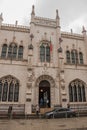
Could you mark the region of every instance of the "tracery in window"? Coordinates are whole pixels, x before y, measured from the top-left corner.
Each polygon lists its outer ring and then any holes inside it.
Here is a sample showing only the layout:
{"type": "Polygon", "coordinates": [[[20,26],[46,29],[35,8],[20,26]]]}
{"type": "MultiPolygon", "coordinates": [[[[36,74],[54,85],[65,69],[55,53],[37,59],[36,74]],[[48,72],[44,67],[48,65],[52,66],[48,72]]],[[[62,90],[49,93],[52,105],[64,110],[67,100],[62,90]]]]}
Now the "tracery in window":
{"type": "Polygon", "coordinates": [[[4,44],[2,47],[1,58],[6,58],[7,48],[7,44],[4,44]]]}
{"type": "Polygon", "coordinates": [[[50,62],[50,45],[47,43],[42,43],[40,46],[40,61],[43,62],[50,62]]]}
{"type": "Polygon", "coordinates": [[[78,62],[78,55],[76,50],[72,50],[71,53],[71,59],[73,64],[77,64],[78,62]]]}
{"type": "Polygon", "coordinates": [[[83,82],[79,80],[76,80],[72,81],[69,85],[69,101],[72,102],[85,102],[86,100],[85,86],[84,82],[83,82]]]}
{"type": "Polygon", "coordinates": [[[8,48],[8,58],[15,59],[17,55],[17,45],[15,43],[11,43],[8,48]]]}
{"type": "Polygon", "coordinates": [[[2,48],[1,57],[2,58],[8,58],[12,60],[14,60],[18,58],[18,60],[22,60],[23,58],[23,51],[24,49],[22,45],[21,45],[18,47],[16,43],[12,42],[8,47],[7,44],[3,44],[2,48]]]}
{"type": "Polygon", "coordinates": [[[19,83],[17,79],[11,76],[7,76],[0,79],[0,101],[4,102],[8,102],[6,101],[11,102],[18,102],[19,96],[19,83]]]}
{"type": "Polygon", "coordinates": [[[83,64],[83,53],[81,52],[78,53],[78,51],[74,49],[74,50],[71,51],[71,53],[68,49],[66,52],[66,61],[67,63],[78,64],[83,64]]]}

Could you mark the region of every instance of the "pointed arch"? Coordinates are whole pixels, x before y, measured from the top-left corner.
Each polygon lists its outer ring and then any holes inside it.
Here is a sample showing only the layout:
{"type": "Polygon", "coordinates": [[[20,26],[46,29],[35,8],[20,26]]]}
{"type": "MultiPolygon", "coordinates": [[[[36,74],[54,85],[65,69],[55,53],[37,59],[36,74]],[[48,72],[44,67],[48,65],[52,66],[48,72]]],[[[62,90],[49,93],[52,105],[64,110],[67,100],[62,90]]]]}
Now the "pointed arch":
{"type": "Polygon", "coordinates": [[[85,90],[86,92],[85,87],[86,86],[84,82],[79,79],[74,79],[76,80],[71,81],[69,85],[69,101],[72,102],[85,102],[86,100],[86,95],[85,90]]]}
{"type": "Polygon", "coordinates": [[[49,53],[51,53],[50,46],[50,41],[44,40],[43,39],[40,43],[40,61],[43,62],[50,62],[51,58],[51,54],[49,53]]]}
{"type": "MultiPolygon", "coordinates": [[[[50,85],[50,86],[49,90],[50,88],[49,93],[50,97],[49,102],[50,100],[50,106],[49,104],[50,108],[54,103],[55,99],[54,100],[55,96],[55,88],[56,84],[55,86],[55,81],[51,76],[47,75],[42,75],[38,77],[35,83],[35,93],[34,97],[35,95],[34,99],[35,98],[34,102],[38,103],[39,97],[39,89],[40,91],[39,87],[41,82],[43,83],[45,80],[46,82],[45,83],[51,84],[50,85]]],[[[46,84],[44,84],[44,85],[45,85],[46,84]]]]}
{"type": "Polygon", "coordinates": [[[9,45],[8,50],[8,58],[15,59],[16,59],[17,55],[17,44],[13,42],[9,45]]]}
{"type": "Polygon", "coordinates": [[[0,79],[0,101],[5,102],[18,102],[19,96],[19,80],[16,78],[10,75],[6,75],[8,76],[5,76],[1,78],[0,79]]]}

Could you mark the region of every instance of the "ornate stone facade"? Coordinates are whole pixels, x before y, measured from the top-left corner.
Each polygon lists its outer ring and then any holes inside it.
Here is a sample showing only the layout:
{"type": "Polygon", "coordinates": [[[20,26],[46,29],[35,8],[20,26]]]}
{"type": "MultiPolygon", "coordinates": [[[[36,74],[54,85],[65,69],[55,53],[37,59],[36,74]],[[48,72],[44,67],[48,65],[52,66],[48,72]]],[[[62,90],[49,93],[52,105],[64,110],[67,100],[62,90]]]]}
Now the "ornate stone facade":
{"type": "Polygon", "coordinates": [[[0,18],[0,106],[4,105],[13,105],[13,106],[15,110],[15,105],[23,109],[24,107],[24,114],[28,114],[32,113],[32,106],[35,106],[37,104],[41,105],[41,97],[43,101],[42,107],[44,108],[47,107],[46,101],[44,100],[49,100],[48,106],[52,108],[56,106],[62,105],[62,106],[66,107],[68,103],[69,103],[71,107],[82,106],[84,107],[87,103],[87,37],[85,28],[83,26],[82,34],[74,34],[73,32],[67,33],[69,32],[62,32],[60,26],[60,20],[58,12],[58,10],[56,10],[56,17],[55,19],[51,19],[43,18],[35,16],[35,11],[33,5],[32,9],[30,26],[24,27],[25,26],[20,26],[16,23],[15,25],[9,25],[2,23],[3,19],[1,13],[0,18]],[[7,86],[2,87],[2,79],[6,81],[6,76],[11,82],[14,76],[15,77],[14,79],[18,81],[19,85],[19,89],[14,91],[18,91],[14,93],[13,92],[13,88],[11,89],[7,86]],[[10,95],[10,99],[15,95],[18,97],[18,100],[8,100],[9,99],[9,95],[10,95]],[[6,91],[3,91],[5,87],[6,91]],[[74,86],[73,88],[71,87],[74,86]]]}

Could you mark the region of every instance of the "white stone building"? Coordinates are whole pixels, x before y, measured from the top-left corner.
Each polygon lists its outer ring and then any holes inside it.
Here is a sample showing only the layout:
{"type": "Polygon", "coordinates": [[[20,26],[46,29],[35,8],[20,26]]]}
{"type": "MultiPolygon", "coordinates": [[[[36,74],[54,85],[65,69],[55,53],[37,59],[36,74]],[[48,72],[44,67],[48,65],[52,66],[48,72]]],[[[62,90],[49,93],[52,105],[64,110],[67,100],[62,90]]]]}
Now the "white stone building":
{"type": "Polygon", "coordinates": [[[9,105],[12,105],[14,111],[21,111],[27,114],[32,113],[32,106],[39,104],[41,108],[52,108],[56,106],[63,105],[61,106],[67,107],[68,102],[71,107],[85,107],[87,104],[87,37],[85,28],[83,26],[82,35],[75,34],[71,31],[70,33],[61,31],[60,20],[58,13],[58,10],[56,10],[56,19],[50,19],[41,17],[37,17],[35,14],[34,6],[32,6],[31,19],[30,25],[26,27],[18,25],[17,20],[15,25],[9,25],[3,23],[2,13],[0,16],[0,111],[2,108],[7,109],[9,105]]]}

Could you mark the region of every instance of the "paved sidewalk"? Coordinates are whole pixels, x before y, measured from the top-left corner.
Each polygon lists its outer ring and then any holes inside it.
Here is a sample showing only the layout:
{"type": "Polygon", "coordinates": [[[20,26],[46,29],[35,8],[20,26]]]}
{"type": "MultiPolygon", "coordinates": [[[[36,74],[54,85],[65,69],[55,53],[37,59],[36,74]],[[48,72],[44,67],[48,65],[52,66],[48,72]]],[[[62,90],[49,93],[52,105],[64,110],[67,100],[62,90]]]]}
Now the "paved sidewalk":
{"type": "Polygon", "coordinates": [[[19,119],[10,120],[12,119],[8,120],[0,120],[0,130],[87,130],[87,117],[79,117],[75,118],[69,118],[65,119],[67,118],[59,119],[32,119],[34,120],[30,119],[25,119],[23,120],[21,119],[17,120],[19,119]]]}

